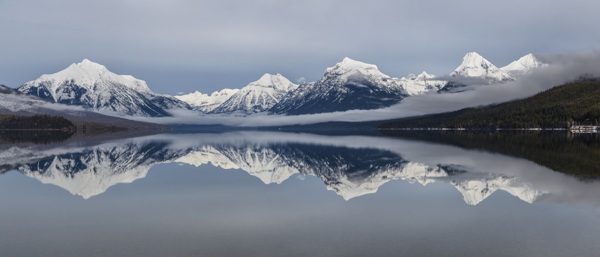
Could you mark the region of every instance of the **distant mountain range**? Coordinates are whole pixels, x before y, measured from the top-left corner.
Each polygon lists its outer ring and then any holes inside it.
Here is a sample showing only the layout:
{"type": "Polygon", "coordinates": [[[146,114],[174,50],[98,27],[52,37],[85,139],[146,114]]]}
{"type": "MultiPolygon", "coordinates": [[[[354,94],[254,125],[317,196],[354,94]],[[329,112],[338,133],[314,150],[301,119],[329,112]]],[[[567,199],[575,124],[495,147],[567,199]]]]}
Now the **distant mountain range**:
{"type": "MultiPolygon", "coordinates": [[[[498,68],[474,51],[465,55],[460,66],[451,73],[452,80],[443,80],[424,72],[418,75],[411,74],[401,78],[394,78],[380,72],[376,66],[346,58],[332,67],[327,68],[322,78],[315,82],[307,83],[292,87],[262,79],[252,83],[242,89],[245,95],[255,95],[261,92],[255,85],[260,84],[264,88],[282,88],[277,91],[277,97],[271,97],[272,102],[266,103],[246,101],[252,108],[245,104],[243,114],[262,112],[270,114],[291,115],[308,114],[352,110],[357,109],[376,109],[390,106],[397,103],[406,97],[428,93],[449,93],[462,91],[465,86],[460,81],[464,79],[479,79],[478,82],[487,83],[494,83],[513,80],[534,69],[546,65],[533,55],[529,54],[502,68],[498,68]],[[246,110],[260,110],[252,113],[246,110]]],[[[233,114],[239,111],[228,104],[224,104],[226,96],[237,100],[239,92],[225,96],[222,92],[215,92],[210,96],[198,92],[175,97],[201,109],[205,106],[226,106],[226,108],[216,107],[204,112],[218,114],[233,114]]]]}
{"type": "MultiPolygon", "coordinates": [[[[40,98],[45,101],[73,106],[80,106],[90,111],[111,112],[121,116],[140,117],[159,117],[172,116],[175,110],[191,110],[206,114],[235,115],[269,114],[292,115],[332,112],[359,109],[375,109],[387,107],[397,103],[407,97],[429,93],[451,93],[465,90],[461,79],[477,79],[482,83],[494,83],[513,80],[534,69],[546,65],[533,55],[529,54],[502,68],[497,67],[475,52],[466,54],[460,66],[451,73],[449,78],[442,79],[424,72],[418,75],[411,74],[405,77],[394,78],[380,72],[376,66],[346,58],[332,67],[326,69],[322,78],[315,82],[297,85],[279,74],[268,74],[240,89],[224,89],[207,95],[197,91],[188,95],[173,96],[158,94],[151,91],[146,82],[127,75],[119,75],[111,72],[104,66],[88,60],[73,64],[63,70],[53,74],[46,74],[19,87],[15,90],[23,94],[40,98]]],[[[5,108],[11,104],[5,103],[5,108]]]]}

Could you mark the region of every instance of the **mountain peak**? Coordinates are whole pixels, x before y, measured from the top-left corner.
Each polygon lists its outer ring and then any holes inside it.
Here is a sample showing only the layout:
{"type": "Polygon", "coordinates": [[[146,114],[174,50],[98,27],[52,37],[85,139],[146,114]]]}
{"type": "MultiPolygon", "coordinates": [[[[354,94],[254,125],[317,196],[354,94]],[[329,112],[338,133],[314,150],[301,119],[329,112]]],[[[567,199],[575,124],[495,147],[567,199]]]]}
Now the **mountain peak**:
{"type": "Polygon", "coordinates": [[[247,90],[254,87],[269,88],[273,88],[277,90],[289,91],[295,89],[297,86],[281,74],[276,74],[266,73],[260,77],[257,81],[252,82],[246,87],[242,88],[242,90],[246,89],[247,90]]]}
{"type": "Polygon", "coordinates": [[[361,69],[371,69],[378,70],[378,67],[375,65],[366,63],[352,59],[348,57],[344,57],[342,61],[338,63],[333,67],[331,68],[344,69],[356,70],[361,69]]]}
{"type": "Polygon", "coordinates": [[[81,62],[72,64],[66,68],[56,73],[43,75],[34,81],[25,84],[37,83],[46,81],[51,83],[51,91],[54,92],[61,85],[65,82],[71,81],[80,86],[91,89],[98,83],[116,83],[124,85],[139,92],[151,92],[145,81],[137,79],[130,75],[119,75],[112,72],[107,69],[106,66],[94,62],[84,58],[81,62]]]}
{"type": "Polygon", "coordinates": [[[271,108],[282,99],[289,92],[298,88],[298,85],[293,83],[289,80],[280,74],[274,74],[266,73],[260,77],[260,78],[237,91],[216,108],[210,111],[214,113],[232,113],[249,114],[263,112],[271,108]]]}
{"type": "Polygon", "coordinates": [[[346,64],[354,64],[358,63],[361,64],[365,64],[365,63],[352,59],[348,57],[344,57],[341,63],[346,64]]]}
{"type": "Polygon", "coordinates": [[[229,89],[225,88],[220,91],[215,91],[210,94],[205,94],[199,91],[197,91],[188,94],[175,96],[178,99],[191,105],[196,107],[203,112],[209,112],[213,110],[227,100],[233,95],[239,91],[239,89],[229,89]]]}
{"type": "MultiPolygon", "coordinates": [[[[93,76],[97,74],[104,74],[109,73],[108,69],[105,66],[89,60],[90,59],[83,59],[81,62],[72,64],[61,72],[67,73],[65,75],[73,76],[73,78],[92,75],[93,76]]],[[[58,73],[53,74],[48,75],[54,75],[58,73]]]]}
{"type": "Polygon", "coordinates": [[[82,61],[76,64],[77,66],[82,67],[87,67],[102,68],[106,69],[106,67],[105,66],[92,61],[88,59],[83,59],[82,61]]]}
{"type": "Polygon", "coordinates": [[[423,72],[419,74],[416,78],[418,80],[422,80],[435,78],[435,75],[430,74],[424,71],[423,72]]]}
{"type": "Polygon", "coordinates": [[[486,68],[491,67],[495,67],[494,65],[482,56],[476,52],[469,52],[463,57],[463,61],[459,68],[462,67],[482,67],[486,68]]]}
{"type": "Polygon", "coordinates": [[[464,59],[477,58],[483,58],[483,56],[478,53],[474,51],[466,53],[464,57],[463,56],[463,61],[464,59]]]}
{"type": "Polygon", "coordinates": [[[536,68],[542,67],[547,65],[539,60],[535,55],[530,53],[512,62],[506,66],[502,67],[501,69],[506,72],[510,73],[512,75],[518,75],[526,73],[536,68]]]}
{"type": "Polygon", "coordinates": [[[524,56],[521,58],[536,58],[537,59],[535,55],[531,53],[529,53],[524,56]]]}
{"type": "Polygon", "coordinates": [[[501,70],[489,61],[482,56],[476,52],[468,52],[463,58],[461,65],[456,68],[455,71],[451,73],[451,76],[456,77],[476,77],[492,79],[501,81],[510,80],[512,79],[509,74],[501,70]]]}
{"type": "Polygon", "coordinates": [[[274,80],[281,80],[283,79],[288,80],[280,74],[278,74],[264,73],[257,81],[253,82],[257,84],[264,85],[273,84],[274,80]]]}
{"type": "Polygon", "coordinates": [[[375,77],[390,77],[380,72],[377,66],[373,64],[370,64],[359,61],[354,60],[346,56],[341,62],[339,62],[334,66],[326,69],[326,74],[342,75],[342,78],[345,78],[352,74],[357,73],[361,73],[368,76],[375,77]]]}

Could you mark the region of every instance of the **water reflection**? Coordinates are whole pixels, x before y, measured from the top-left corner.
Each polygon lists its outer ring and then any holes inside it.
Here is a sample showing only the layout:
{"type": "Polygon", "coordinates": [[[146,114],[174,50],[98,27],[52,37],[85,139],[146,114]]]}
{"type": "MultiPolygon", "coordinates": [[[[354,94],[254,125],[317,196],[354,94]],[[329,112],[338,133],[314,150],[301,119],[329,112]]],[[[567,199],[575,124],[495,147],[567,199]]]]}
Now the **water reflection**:
{"type": "Polygon", "coordinates": [[[35,146],[5,146],[0,155],[2,171],[16,170],[45,184],[55,185],[86,199],[103,193],[118,183],[131,183],[146,176],[149,170],[157,164],[171,164],[190,165],[200,168],[209,165],[225,169],[242,170],[268,184],[279,184],[295,176],[314,176],[322,180],[326,188],[347,200],[376,192],[383,185],[390,181],[399,180],[426,186],[434,182],[449,183],[461,193],[465,202],[470,205],[477,205],[496,192],[504,191],[527,203],[533,203],[537,201],[580,202],[596,205],[600,204],[597,198],[600,193],[599,183],[555,172],[528,160],[502,155],[432,143],[394,138],[361,136],[328,136],[265,132],[237,132],[221,134],[160,135],[108,142],[91,146],[61,146],[40,148],[35,146]]]}

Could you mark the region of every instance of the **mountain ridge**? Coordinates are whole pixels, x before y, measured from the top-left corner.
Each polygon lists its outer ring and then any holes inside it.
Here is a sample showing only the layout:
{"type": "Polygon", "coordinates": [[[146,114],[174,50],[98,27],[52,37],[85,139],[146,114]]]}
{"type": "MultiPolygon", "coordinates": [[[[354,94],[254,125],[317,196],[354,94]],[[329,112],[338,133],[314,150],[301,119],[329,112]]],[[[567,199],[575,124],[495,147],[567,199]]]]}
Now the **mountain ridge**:
{"type": "MultiPolygon", "coordinates": [[[[48,101],[69,105],[80,106],[93,111],[110,111],[122,116],[141,117],[167,117],[177,110],[194,110],[202,114],[237,115],[245,116],[255,114],[294,115],[385,108],[397,103],[407,97],[431,93],[453,93],[468,90],[462,83],[429,74],[424,71],[417,75],[412,74],[399,78],[389,76],[380,71],[376,65],[362,62],[346,57],[333,66],[325,69],[323,76],[317,81],[309,83],[295,84],[280,74],[265,74],[255,81],[240,89],[222,89],[209,95],[197,90],[193,93],[175,96],[152,93],[146,82],[129,75],[119,75],[111,72],[103,65],[85,59],[53,74],[45,74],[34,80],[25,83],[16,90],[25,94],[39,97],[48,101]]],[[[478,78],[484,83],[497,83],[512,80],[525,73],[545,65],[531,53],[500,69],[474,51],[464,55],[461,65],[450,75],[458,81],[462,78],[478,78]]]]}

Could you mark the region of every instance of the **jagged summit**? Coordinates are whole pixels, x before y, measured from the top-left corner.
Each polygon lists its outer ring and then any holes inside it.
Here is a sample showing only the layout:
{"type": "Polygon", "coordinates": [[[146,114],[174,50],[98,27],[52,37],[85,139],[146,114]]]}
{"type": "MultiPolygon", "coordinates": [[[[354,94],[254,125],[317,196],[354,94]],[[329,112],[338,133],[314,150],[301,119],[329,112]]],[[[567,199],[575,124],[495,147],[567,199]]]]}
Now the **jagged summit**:
{"type": "Polygon", "coordinates": [[[512,62],[506,66],[502,67],[501,69],[507,72],[512,75],[518,75],[526,73],[536,68],[542,67],[548,65],[541,61],[533,54],[530,53],[512,62]]]}
{"type": "Polygon", "coordinates": [[[378,69],[376,65],[366,63],[352,59],[348,57],[344,57],[342,61],[338,63],[333,67],[352,69],[352,68],[356,69],[363,68],[378,69]]]}
{"type": "Polygon", "coordinates": [[[80,62],[71,64],[68,68],[72,68],[73,69],[77,68],[90,72],[95,71],[101,73],[109,72],[108,71],[106,67],[106,66],[100,64],[92,61],[88,59],[84,59],[80,62]]]}
{"type": "Polygon", "coordinates": [[[461,65],[456,68],[454,72],[451,73],[451,76],[456,77],[476,77],[486,79],[492,79],[501,81],[508,80],[512,80],[512,77],[507,73],[501,70],[489,61],[479,54],[475,52],[468,52],[463,58],[461,65]]]}
{"type": "Polygon", "coordinates": [[[265,73],[265,74],[258,79],[258,80],[251,83],[247,87],[241,89],[242,90],[250,90],[250,88],[246,88],[249,87],[255,86],[267,88],[274,88],[280,90],[284,90],[288,91],[296,88],[297,86],[289,80],[280,74],[275,74],[265,73]]]}
{"type": "Polygon", "coordinates": [[[433,79],[437,76],[428,73],[425,71],[424,71],[417,75],[412,73],[406,76],[407,77],[402,77],[401,80],[410,80],[412,81],[419,80],[421,81],[429,79],[433,79]]]}
{"type": "Polygon", "coordinates": [[[432,79],[435,78],[435,75],[430,74],[424,71],[423,72],[419,74],[416,78],[418,80],[432,79]]]}
{"type": "Polygon", "coordinates": [[[497,67],[495,66],[481,55],[475,52],[468,52],[463,58],[462,64],[458,66],[452,74],[453,75],[460,75],[468,77],[473,77],[485,75],[490,69],[497,69],[497,67]]]}
{"type": "Polygon", "coordinates": [[[219,106],[233,95],[239,91],[239,89],[230,89],[226,88],[219,91],[215,91],[209,95],[196,91],[192,93],[180,95],[174,97],[178,99],[191,105],[195,107],[199,110],[205,113],[210,112],[219,106]]]}
{"type": "Polygon", "coordinates": [[[347,74],[349,75],[357,72],[361,73],[365,75],[377,77],[390,77],[380,72],[377,66],[373,64],[370,64],[354,60],[350,58],[346,57],[340,62],[339,62],[334,66],[326,69],[326,74],[331,74],[340,75],[347,74]]]}
{"type": "Polygon", "coordinates": [[[276,75],[268,73],[265,73],[256,81],[253,83],[262,85],[271,84],[273,81],[274,77],[282,77],[282,75],[280,74],[276,74],[276,75]]]}
{"type": "Polygon", "coordinates": [[[242,88],[213,110],[212,113],[237,113],[246,115],[256,113],[263,112],[269,109],[282,100],[285,95],[298,88],[298,85],[293,83],[289,80],[280,74],[272,74],[266,73],[257,80],[242,88]]]}

